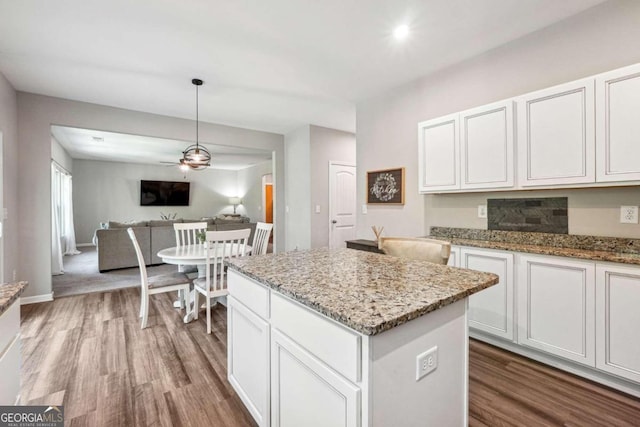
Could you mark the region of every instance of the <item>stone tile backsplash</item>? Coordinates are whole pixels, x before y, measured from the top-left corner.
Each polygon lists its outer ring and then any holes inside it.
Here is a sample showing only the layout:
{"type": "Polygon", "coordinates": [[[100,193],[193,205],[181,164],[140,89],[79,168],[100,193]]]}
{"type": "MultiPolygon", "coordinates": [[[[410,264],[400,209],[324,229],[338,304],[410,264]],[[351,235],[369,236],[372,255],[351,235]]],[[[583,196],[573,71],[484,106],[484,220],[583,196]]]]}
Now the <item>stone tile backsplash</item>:
{"type": "Polygon", "coordinates": [[[494,230],[552,233],[559,234],[568,234],[568,199],[564,197],[554,198],[529,198],[507,199],[487,199],[488,230],[494,230]]]}

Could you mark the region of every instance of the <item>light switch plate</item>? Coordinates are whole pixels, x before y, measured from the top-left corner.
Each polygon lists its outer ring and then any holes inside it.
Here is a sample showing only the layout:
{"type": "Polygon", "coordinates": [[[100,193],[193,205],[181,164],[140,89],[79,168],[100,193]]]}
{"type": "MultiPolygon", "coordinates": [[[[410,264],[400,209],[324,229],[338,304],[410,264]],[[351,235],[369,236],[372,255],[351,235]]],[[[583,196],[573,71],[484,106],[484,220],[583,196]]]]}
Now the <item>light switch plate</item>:
{"type": "Polygon", "coordinates": [[[367,214],[367,205],[365,204],[363,204],[361,208],[362,215],[363,214],[367,214]]]}
{"type": "Polygon", "coordinates": [[[638,222],[638,206],[620,206],[620,223],[624,223],[637,224],[638,222]]]}

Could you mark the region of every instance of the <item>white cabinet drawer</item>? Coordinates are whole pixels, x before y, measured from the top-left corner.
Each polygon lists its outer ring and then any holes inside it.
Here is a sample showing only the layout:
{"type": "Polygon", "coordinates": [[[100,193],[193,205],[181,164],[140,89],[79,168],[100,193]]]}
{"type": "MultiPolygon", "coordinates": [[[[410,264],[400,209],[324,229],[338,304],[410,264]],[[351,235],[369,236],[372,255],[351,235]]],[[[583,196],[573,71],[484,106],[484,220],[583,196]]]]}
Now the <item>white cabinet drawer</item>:
{"type": "Polygon", "coordinates": [[[14,336],[7,349],[0,357],[0,373],[1,377],[0,386],[0,405],[15,405],[20,392],[20,337],[14,336]]]}
{"type": "Polygon", "coordinates": [[[228,290],[231,295],[258,315],[265,319],[269,319],[269,294],[270,290],[266,287],[252,280],[241,274],[229,269],[227,275],[228,290]]]}
{"type": "Polygon", "coordinates": [[[293,301],[274,292],[271,296],[271,325],[283,332],[318,358],[353,382],[360,382],[361,358],[361,337],[357,334],[329,319],[321,316],[293,301]]]}
{"type": "Polygon", "coordinates": [[[20,309],[19,300],[11,305],[0,317],[0,357],[2,356],[9,345],[19,332],[20,324],[20,309]]]}

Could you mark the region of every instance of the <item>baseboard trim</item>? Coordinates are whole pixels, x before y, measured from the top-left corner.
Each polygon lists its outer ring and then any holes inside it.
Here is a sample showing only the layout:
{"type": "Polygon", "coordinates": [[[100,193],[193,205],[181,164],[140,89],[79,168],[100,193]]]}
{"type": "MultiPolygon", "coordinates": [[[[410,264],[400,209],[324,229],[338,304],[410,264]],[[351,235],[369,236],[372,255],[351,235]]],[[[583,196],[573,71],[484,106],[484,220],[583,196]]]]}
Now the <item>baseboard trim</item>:
{"type": "Polygon", "coordinates": [[[21,297],[20,300],[20,305],[24,305],[38,303],[53,301],[53,292],[48,294],[39,295],[27,297],[21,297]]]}
{"type": "Polygon", "coordinates": [[[92,243],[78,243],[77,242],[76,247],[93,247],[96,246],[92,243]]]}

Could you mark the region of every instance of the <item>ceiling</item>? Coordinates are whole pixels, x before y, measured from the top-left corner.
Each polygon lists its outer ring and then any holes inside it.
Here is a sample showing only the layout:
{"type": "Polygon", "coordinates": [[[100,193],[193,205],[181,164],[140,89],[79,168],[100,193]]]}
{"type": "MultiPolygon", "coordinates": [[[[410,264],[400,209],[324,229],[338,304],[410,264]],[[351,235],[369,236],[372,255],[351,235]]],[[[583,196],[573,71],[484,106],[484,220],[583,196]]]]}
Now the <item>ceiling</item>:
{"type": "Polygon", "coordinates": [[[107,0],[0,0],[0,70],[17,90],[184,118],[195,117],[194,91],[190,78],[197,77],[206,81],[200,92],[200,119],[206,121],[284,134],[306,123],[355,132],[355,102],[361,100],[476,55],[561,20],[597,4],[604,0],[277,0],[262,1],[252,0],[107,0]],[[407,39],[399,42],[391,35],[394,28],[404,22],[411,28],[407,39]]]}
{"type": "MultiPolygon", "coordinates": [[[[172,166],[177,167],[181,152],[193,142],[108,132],[53,125],[51,131],[53,136],[73,159],[79,159],[122,162],[172,166]]],[[[211,169],[238,170],[271,160],[271,152],[208,144],[199,144],[206,147],[212,154],[211,169]]]]}

